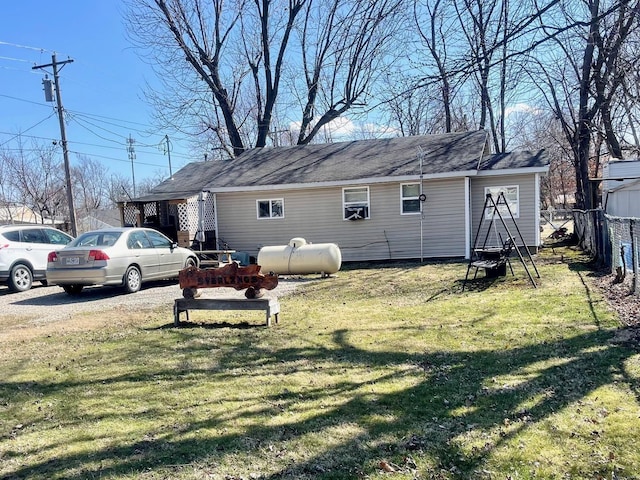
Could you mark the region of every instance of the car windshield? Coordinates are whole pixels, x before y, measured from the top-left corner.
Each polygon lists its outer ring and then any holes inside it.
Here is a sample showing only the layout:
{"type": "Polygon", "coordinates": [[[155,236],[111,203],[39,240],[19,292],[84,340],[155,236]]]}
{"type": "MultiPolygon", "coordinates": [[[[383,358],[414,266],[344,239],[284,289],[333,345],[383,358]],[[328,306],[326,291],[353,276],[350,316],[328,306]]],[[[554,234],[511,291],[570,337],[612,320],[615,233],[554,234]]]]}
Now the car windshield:
{"type": "Polygon", "coordinates": [[[70,247],[81,247],[85,246],[98,247],[106,247],[113,246],[121,235],[121,232],[89,232],[81,235],[72,242],[67,245],[70,247]]]}

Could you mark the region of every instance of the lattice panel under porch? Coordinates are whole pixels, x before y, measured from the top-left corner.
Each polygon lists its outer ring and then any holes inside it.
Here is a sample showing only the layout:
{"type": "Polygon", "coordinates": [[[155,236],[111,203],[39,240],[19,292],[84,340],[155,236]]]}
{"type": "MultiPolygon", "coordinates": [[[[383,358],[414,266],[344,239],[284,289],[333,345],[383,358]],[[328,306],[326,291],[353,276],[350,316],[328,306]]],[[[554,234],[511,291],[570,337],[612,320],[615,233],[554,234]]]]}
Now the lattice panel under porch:
{"type": "Polygon", "coordinates": [[[146,218],[150,216],[156,216],[156,218],[160,218],[158,216],[157,204],[156,202],[152,202],[150,203],[145,203],[143,209],[144,207],[144,218],[146,218]]]}
{"type": "MultiPolygon", "coordinates": [[[[187,203],[182,203],[177,205],[177,215],[179,223],[179,230],[188,230],[191,238],[195,237],[199,227],[199,195],[188,199],[187,203]]],[[[214,194],[204,194],[204,203],[203,207],[204,217],[204,231],[215,231],[215,225],[214,200],[214,194]]]]}
{"type": "Polygon", "coordinates": [[[123,208],[123,217],[124,225],[136,225],[137,219],[137,215],[138,211],[135,204],[126,204],[123,208]]]}

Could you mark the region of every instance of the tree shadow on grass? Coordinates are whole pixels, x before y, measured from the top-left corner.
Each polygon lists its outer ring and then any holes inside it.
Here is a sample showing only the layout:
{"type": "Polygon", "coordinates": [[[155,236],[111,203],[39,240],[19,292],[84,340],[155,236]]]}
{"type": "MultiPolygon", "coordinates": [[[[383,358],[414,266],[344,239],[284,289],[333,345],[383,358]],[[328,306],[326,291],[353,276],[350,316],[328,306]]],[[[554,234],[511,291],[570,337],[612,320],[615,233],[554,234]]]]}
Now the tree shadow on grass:
{"type": "MultiPolygon", "coordinates": [[[[101,477],[134,476],[150,470],[174,471],[199,465],[212,469],[220,457],[244,455],[272,461],[270,471],[261,473],[257,478],[357,478],[375,473],[382,458],[393,459],[401,468],[412,469],[401,460],[421,455],[429,459],[436,469],[452,479],[470,478],[499,447],[530,425],[542,421],[604,385],[617,382],[625,360],[635,353],[633,349],[610,343],[611,331],[596,330],[572,337],[512,349],[475,351],[439,351],[422,354],[362,350],[351,343],[349,338],[362,332],[347,329],[333,332],[333,341],[329,347],[268,348],[250,338],[227,340],[225,353],[216,368],[186,365],[175,371],[149,371],[95,379],[95,384],[118,386],[161,381],[179,389],[182,381],[214,382],[223,387],[225,375],[234,376],[241,368],[245,376],[265,379],[264,368],[270,368],[274,377],[322,367],[324,375],[338,375],[345,369],[378,369],[377,379],[344,379],[295,391],[286,390],[264,397],[258,391],[224,392],[220,401],[233,401],[240,393],[252,408],[235,409],[229,418],[208,417],[194,421],[186,417],[180,425],[163,426],[162,412],[151,409],[140,414],[159,426],[134,443],[105,446],[90,453],[72,453],[18,466],[1,478],[47,479],[52,478],[80,479],[101,477]],[[297,439],[338,429],[347,425],[357,425],[353,434],[328,449],[295,461],[282,461],[297,439]],[[457,439],[471,430],[487,433],[500,429],[500,435],[481,448],[470,452],[460,446],[457,439]],[[390,393],[376,393],[378,387],[408,374],[418,379],[411,387],[390,393]],[[292,422],[286,414],[302,404],[318,413],[292,422]],[[224,425],[232,418],[247,425],[241,434],[224,433],[224,425]],[[317,402],[342,396],[348,399],[330,408],[317,409],[317,402]],[[514,378],[512,383],[495,382],[502,377],[514,378]],[[280,421],[264,422],[265,415],[280,421]]],[[[78,388],[91,389],[94,382],[0,382],[0,396],[8,398],[25,390],[36,396],[73,392],[78,388]]],[[[2,439],[5,461],[37,453],[11,450],[11,437],[24,433],[18,429],[2,439]]],[[[211,346],[188,343],[173,354],[198,356],[211,346]]],[[[87,416],[78,419],[76,429],[102,418],[87,416]]]]}

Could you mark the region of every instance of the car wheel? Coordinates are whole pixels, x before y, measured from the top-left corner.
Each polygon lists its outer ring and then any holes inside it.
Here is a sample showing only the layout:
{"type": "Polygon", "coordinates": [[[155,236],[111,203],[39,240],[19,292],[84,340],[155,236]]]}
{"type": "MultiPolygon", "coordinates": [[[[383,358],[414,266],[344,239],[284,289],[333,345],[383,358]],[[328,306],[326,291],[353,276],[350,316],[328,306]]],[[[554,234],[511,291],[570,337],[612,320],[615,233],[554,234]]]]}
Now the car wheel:
{"type": "Polygon", "coordinates": [[[184,269],[186,269],[192,267],[197,267],[197,261],[192,257],[188,257],[185,262],[184,269]]]}
{"type": "Polygon", "coordinates": [[[62,287],[65,292],[69,295],[77,295],[81,293],[83,289],[83,285],[71,284],[73,285],[63,285],[62,287]]]}
{"type": "Polygon", "coordinates": [[[134,266],[130,266],[127,270],[124,276],[123,285],[126,293],[134,293],[140,290],[142,281],[141,280],[141,274],[139,269],[134,266]]]}
{"type": "Polygon", "coordinates": [[[41,285],[45,287],[49,286],[48,285],[48,284],[47,280],[41,280],[41,285]]]}
{"type": "Polygon", "coordinates": [[[16,264],[12,269],[8,281],[8,285],[11,290],[17,292],[21,292],[29,290],[31,288],[33,280],[32,273],[28,266],[21,264],[16,264]]]}

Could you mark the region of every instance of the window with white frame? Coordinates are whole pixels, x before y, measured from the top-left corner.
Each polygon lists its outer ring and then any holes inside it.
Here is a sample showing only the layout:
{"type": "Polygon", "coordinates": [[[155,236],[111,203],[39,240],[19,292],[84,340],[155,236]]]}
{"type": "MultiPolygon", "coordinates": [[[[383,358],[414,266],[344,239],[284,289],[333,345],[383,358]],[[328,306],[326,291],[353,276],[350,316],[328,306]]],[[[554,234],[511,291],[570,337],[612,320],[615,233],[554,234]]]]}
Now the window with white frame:
{"type": "MultiPolygon", "coordinates": [[[[509,216],[509,210],[514,218],[519,218],[519,186],[515,185],[513,186],[497,186],[485,187],[485,199],[488,194],[491,194],[493,201],[497,205],[499,213],[503,216],[509,216]],[[503,197],[499,194],[504,193],[503,197]]],[[[490,201],[486,210],[485,217],[487,219],[491,219],[494,213],[493,205],[490,201]]]]}
{"type": "Polygon", "coordinates": [[[258,219],[265,219],[284,218],[284,200],[281,198],[277,199],[256,200],[257,210],[257,215],[258,219]]]}
{"type": "Polygon", "coordinates": [[[343,188],[343,220],[357,220],[370,219],[369,208],[370,201],[369,196],[369,186],[363,187],[355,187],[343,188]]]}
{"type": "Polygon", "coordinates": [[[401,184],[401,214],[419,214],[421,210],[420,201],[420,183],[411,183],[409,184],[401,184]]]}

